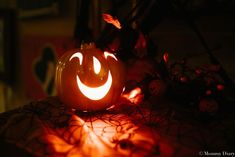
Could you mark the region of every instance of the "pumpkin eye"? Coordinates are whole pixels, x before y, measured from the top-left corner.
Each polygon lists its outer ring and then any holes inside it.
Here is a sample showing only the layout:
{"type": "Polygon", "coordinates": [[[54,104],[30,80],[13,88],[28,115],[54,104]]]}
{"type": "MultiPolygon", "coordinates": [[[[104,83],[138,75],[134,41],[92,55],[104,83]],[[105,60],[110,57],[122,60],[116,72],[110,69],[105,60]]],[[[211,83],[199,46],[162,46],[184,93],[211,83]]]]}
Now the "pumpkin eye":
{"type": "Polygon", "coordinates": [[[104,56],[107,60],[107,57],[111,57],[115,59],[117,62],[118,60],[115,55],[106,51],[104,52],[104,56]]]}
{"type": "Polygon", "coordinates": [[[79,58],[79,62],[81,66],[82,65],[83,57],[82,53],[78,52],[74,53],[70,58],[69,61],[70,61],[74,58],[79,58]]]}
{"type": "Polygon", "coordinates": [[[93,56],[93,63],[94,71],[97,75],[99,73],[101,69],[101,65],[99,61],[96,57],[93,56]]]}

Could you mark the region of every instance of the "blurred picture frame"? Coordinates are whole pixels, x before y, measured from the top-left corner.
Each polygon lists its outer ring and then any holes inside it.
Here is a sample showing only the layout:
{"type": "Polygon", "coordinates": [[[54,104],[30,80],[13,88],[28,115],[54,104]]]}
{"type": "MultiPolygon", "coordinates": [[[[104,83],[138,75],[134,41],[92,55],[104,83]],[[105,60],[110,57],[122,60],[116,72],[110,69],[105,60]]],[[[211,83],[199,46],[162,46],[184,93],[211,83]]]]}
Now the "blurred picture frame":
{"type": "Polygon", "coordinates": [[[17,25],[16,20],[16,11],[12,9],[0,9],[0,80],[5,83],[10,84],[12,84],[14,80],[15,71],[16,51],[16,46],[17,48],[16,41],[17,32],[16,29],[17,25]]]}

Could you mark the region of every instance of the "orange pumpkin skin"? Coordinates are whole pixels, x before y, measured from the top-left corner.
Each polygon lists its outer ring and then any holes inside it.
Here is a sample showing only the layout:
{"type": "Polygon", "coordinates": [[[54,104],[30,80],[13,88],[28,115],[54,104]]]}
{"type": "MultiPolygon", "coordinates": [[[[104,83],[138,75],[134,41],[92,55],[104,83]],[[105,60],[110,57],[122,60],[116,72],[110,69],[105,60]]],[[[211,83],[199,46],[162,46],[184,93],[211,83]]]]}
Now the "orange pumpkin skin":
{"type": "MultiPolygon", "coordinates": [[[[101,110],[107,108],[111,106],[119,99],[123,89],[124,85],[125,75],[124,66],[116,57],[111,55],[105,56],[103,51],[93,46],[89,47],[84,47],[80,49],[76,49],[66,52],[58,61],[56,68],[56,73],[55,82],[58,95],[61,101],[69,107],[85,111],[92,111],[101,110]],[[82,83],[90,88],[97,88],[103,85],[108,82],[108,77],[111,76],[112,82],[110,88],[106,89],[106,94],[101,98],[96,98],[96,100],[92,100],[83,93],[78,86],[78,77],[82,83]],[[94,70],[95,65],[94,62],[94,56],[100,64],[100,69],[98,73],[94,70]],[[72,57],[75,53],[80,55],[83,58],[76,57],[72,57]]],[[[95,96],[100,94],[103,92],[97,91],[89,95],[95,96]]]]}

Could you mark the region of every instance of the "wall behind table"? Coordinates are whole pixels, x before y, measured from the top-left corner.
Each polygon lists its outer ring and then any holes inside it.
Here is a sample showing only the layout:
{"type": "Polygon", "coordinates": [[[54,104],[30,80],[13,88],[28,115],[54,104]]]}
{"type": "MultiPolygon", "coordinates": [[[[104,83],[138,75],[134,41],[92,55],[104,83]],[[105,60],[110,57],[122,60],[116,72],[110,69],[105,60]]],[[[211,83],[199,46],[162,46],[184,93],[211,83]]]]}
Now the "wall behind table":
{"type": "MultiPolygon", "coordinates": [[[[43,92],[43,90],[34,87],[38,85],[27,84],[31,78],[31,83],[35,82],[40,84],[40,80],[37,80],[37,77],[34,77],[34,73],[33,68],[35,64],[40,58],[41,54],[40,54],[46,46],[48,46],[57,53],[58,49],[59,48],[52,45],[56,42],[58,47],[58,41],[62,42],[65,41],[67,45],[71,45],[69,43],[73,36],[75,23],[76,9],[76,0],[69,0],[67,1],[63,1],[63,6],[59,10],[58,14],[52,15],[46,15],[38,17],[32,17],[23,19],[18,17],[18,29],[19,33],[17,39],[18,37],[18,42],[19,48],[17,52],[19,55],[19,65],[16,66],[17,76],[16,85],[12,86],[7,86],[7,88],[5,84],[0,84],[0,112],[5,110],[9,110],[23,105],[32,100],[42,98],[42,95],[38,96],[32,96],[38,92],[43,92]],[[26,76],[25,78],[26,73],[29,77],[27,81],[26,76]],[[31,88],[31,93],[27,90],[31,88]],[[28,60],[28,64],[24,62],[28,60]],[[33,56],[36,58],[29,58],[33,56]]],[[[8,1],[3,0],[0,4],[0,7],[7,8],[16,8],[19,17],[20,13],[16,0],[12,0],[8,1]]],[[[62,50],[60,48],[60,55],[62,50]]],[[[58,55],[54,57],[57,59],[58,55]]],[[[38,69],[41,69],[40,65],[38,69]]],[[[47,96],[46,94],[43,96],[47,96]]]]}
{"type": "Polygon", "coordinates": [[[75,24],[75,20],[76,0],[70,0],[64,2],[57,15],[47,15],[39,17],[34,17],[26,19],[22,19],[20,23],[21,35],[20,43],[21,57],[21,69],[22,89],[26,100],[39,99],[52,95],[55,95],[54,82],[54,74],[56,62],[59,57],[67,50],[74,47],[73,35],[74,31],[75,24]]]}

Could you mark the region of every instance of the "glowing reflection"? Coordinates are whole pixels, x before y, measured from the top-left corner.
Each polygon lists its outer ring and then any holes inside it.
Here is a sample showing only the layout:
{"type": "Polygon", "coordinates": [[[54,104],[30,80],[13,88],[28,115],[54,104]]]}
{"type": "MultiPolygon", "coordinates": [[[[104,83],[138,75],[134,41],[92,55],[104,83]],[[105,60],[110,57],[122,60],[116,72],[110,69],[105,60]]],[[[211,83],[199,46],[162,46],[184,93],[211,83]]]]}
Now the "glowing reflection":
{"type": "Polygon", "coordinates": [[[122,98],[123,97],[129,101],[134,104],[138,104],[141,103],[141,102],[143,98],[143,94],[142,96],[141,91],[142,93],[141,88],[137,87],[136,88],[132,90],[128,93],[124,94],[122,94],[122,98]]]}
{"type": "MultiPolygon", "coordinates": [[[[168,145],[164,145],[164,143],[159,143],[160,136],[155,132],[151,129],[145,127],[141,127],[134,124],[130,118],[123,114],[108,114],[104,115],[103,114],[101,119],[94,117],[85,118],[84,120],[79,117],[75,115],[72,115],[65,130],[63,129],[54,131],[47,129],[49,130],[44,136],[40,136],[42,141],[47,145],[46,150],[49,155],[54,156],[78,157],[87,156],[116,156],[153,156],[158,156],[160,150],[164,156],[172,156],[172,149],[168,145]],[[155,149],[157,145],[161,146],[160,149],[155,149]],[[127,147],[124,146],[127,144],[127,147]]],[[[44,154],[39,156],[47,156],[44,154]]]]}
{"type": "Polygon", "coordinates": [[[129,96],[127,97],[130,99],[134,98],[135,97],[139,94],[141,93],[141,89],[138,87],[136,88],[130,92],[129,96]]]}

